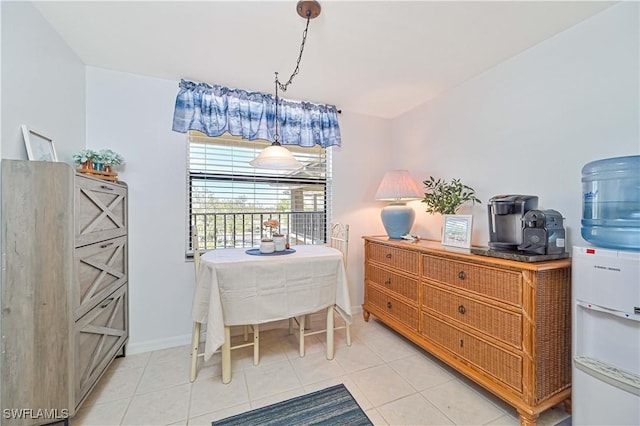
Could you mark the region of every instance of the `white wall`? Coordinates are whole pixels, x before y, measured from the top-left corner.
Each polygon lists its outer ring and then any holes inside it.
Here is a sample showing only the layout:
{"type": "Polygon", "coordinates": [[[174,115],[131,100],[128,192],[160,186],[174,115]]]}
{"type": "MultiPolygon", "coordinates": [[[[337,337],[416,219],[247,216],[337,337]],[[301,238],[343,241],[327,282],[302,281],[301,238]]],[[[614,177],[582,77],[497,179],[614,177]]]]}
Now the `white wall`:
{"type": "MultiPolygon", "coordinates": [[[[393,121],[393,141],[401,141],[392,161],[399,167],[408,168],[419,182],[429,177],[458,178],[475,189],[483,204],[459,213],[474,213],[473,245],[487,245],[489,237],[486,201],[497,194],[517,193],[539,196],[539,209],[553,208],[564,214],[569,245],[585,244],[580,235],[581,203],[581,168],[587,162],[604,158],[640,154],[639,116],[639,3],[623,2],[558,35],[539,44],[470,80],[451,91],[393,121]]],[[[422,236],[439,239],[441,220],[424,212],[424,203],[412,202],[417,216],[415,230],[422,236]]]]}
{"type": "MultiPolygon", "coordinates": [[[[348,271],[353,306],[362,303],[363,271],[362,235],[384,234],[378,213],[383,204],[372,199],[383,172],[395,168],[408,168],[419,181],[431,175],[447,178],[458,177],[476,189],[484,204],[475,208],[474,244],[487,244],[486,200],[495,194],[513,192],[539,194],[542,208],[555,208],[565,215],[571,243],[578,241],[581,202],[580,168],[593,159],[640,153],[638,126],[638,3],[619,4],[579,25],[524,52],[392,122],[344,112],[340,119],[344,146],[334,151],[334,220],[351,224],[351,239],[348,271]]],[[[125,156],[126,164],[120,173],[130,188],[130,304],[131,324],[130,353],[188,342],[191,327],[190,310],[193,291],[193,265],[184,261],[185,211],[185,135],[170,131],[178,82],[92,68],[85,68],[29,3],[2,3],[2,158],[27,158],[18,125],[25,122],[54,138],[60,159],[70,162],[70,154],[85,146],[92,148],[111,148],[125,156]]],[[[412,202],[417,211],[416,231],[424,237],[439,238],[440,221],[424,213],[422,203],[412,202]]]]}
{"type": "Polygon", "coordinates": [[[1,41],[2,69],[1,148],[2,158],[15,159],[28,159],[20,128],[20,124],[25,124],[37,131],[52,138],[60,161],[71,162],[71,155],[85,146],[85,66],[44,19],[30,2],[2,2],[1,41]]]}
{"type": "MultiPolygon", "coordinates": [[[[129,184],[130,266],[130,307],[131,327],[129,351],[136,352],[190,342],[191,323],[190,314],[194,285],[193,263],[184,260],[186,224],[186,135],[171,131],[174,105],[178,89],[178,82],[87,67],[87,146],[96,149],[109,147],[124,156],[126,164],[120,171],[120,178],[129,184]]],[[[390,122],[345,112],[340,118],[343,146],[334,150],[333,220],[351,224],[351,238],[348,274],[350,281],[352,303],[357,310],[363,299],[363,253],[361,236],[379,228],[377,217],[370,212],[380,170],[385,167],[391,150],[386,145],[390,131],[390,122]],[[362,155],[361,149],[364,144],[377,154],[368,158],[362,155]]]]}

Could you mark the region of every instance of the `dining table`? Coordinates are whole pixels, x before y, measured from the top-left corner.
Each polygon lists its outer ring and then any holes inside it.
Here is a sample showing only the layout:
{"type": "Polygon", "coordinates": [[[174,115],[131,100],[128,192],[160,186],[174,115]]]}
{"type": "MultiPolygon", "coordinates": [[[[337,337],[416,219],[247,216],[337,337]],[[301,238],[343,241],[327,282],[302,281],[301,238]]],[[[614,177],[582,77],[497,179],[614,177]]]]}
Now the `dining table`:
{"type": "Polygon", "coordinates": [[[220,347],[222,354],[222,377],[224,384],[231,381],[230,349],[230,327],[260,324],[293,318],[325,310],[327,314],[327,359],[331,360],[334,356],[333,333],[334,309],[350,325],[352,315],[349,288],[342,252],[328,245],[294,245],[283,252],[260,253],[258,249],[230,248],[211,250],[201,255],[200,265],[196,278],[196,285],[192,308],[192,320],[197,323],[206,324],[204,358],[206,362],[220,347]]]}

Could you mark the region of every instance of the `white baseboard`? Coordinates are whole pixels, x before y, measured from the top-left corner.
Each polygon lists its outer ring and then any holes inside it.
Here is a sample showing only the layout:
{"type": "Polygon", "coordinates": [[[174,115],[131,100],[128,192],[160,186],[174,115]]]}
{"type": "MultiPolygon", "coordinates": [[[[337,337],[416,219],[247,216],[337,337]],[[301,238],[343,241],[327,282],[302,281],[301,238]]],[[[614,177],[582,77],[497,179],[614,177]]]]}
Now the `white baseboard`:
{"type": "Polygon", "coordinates": [[[126,353],[127,355],[147,352],[179,346],[187,345],[191,345],[191,334],[172,337],[136,343],[128,343],[126,347],[126,353]]]}
{"type": "MultiPolygon", "coordinates": [[[[167,338],[135,343],[128,343],[126,346],[126,354],[135,354],[153,351],[191,344],[191,334],[186,334],[167,338]]],[[[359,305],[352,308],[352,313],[353,315],[362,313],[362,307],[359,305]]],[[[232,335],[238,335],[242,333],[241,327],[232,327],[232,335]]],[[[282,325],[277,323],[269,323],[265,324],[265,329],[282,326],[282,325]]],[[[201,342],[204,336],[201,332],[201,342]]]]}

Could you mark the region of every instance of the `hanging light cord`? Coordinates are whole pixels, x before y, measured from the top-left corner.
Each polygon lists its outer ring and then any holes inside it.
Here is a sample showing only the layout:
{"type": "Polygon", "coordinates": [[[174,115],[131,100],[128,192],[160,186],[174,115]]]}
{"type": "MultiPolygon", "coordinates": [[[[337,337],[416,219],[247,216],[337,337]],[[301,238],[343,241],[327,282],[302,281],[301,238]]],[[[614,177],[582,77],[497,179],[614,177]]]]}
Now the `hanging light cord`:
{"type": "Polygon", "coordinates": [[[279,87],[285,93],[287,89],[290,84],[291,84],[294,77],[299,73],[299,69],[306,41],[310,19],[311,19],[311,11],[307,9],[306,14],[307,22],[304,30],[299,55],[296,62],[296,66],[293,72],[285,84],[281,83],[278,78],[278,72],[275,72],[275,130],[274,141],[273,145],[280,145],[279,141],[278,124],[278,99],[279,101],[278,92],[279,87]]]}
{"type": "Polygon", "coordinates": [[[283,84],[279,81],[277,77],[278,73],[276,73],[276,83],[284,93],[287,89],[290,84],[291,84],[293,79],[299,72],[299,68],[303,53],[306,41],[309,24],[311,17],[311,10],[306,10],[306,16],[307,20],[305,28],[303,32],[303,36],[300,48],[299,56],[298,56],[295,69],[285,84],[283,84]]]}

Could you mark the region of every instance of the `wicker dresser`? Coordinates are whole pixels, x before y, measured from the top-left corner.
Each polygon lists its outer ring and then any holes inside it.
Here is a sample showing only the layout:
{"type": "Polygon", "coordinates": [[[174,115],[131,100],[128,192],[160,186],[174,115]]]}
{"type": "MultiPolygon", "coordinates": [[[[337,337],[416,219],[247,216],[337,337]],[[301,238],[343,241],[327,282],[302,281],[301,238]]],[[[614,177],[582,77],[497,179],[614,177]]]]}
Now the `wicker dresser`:
{"type": "Polygon", "coordinates": [[[570,280],[571,272],[569,259],[546,262],[526,263],[446,250],[438,243],[430,241],[409,242],[381,237],[365,237],[365,295],[363,308],[365,321],[372,314],[401,334],[516,408],[522,425],[535,425],[539,413],[563,401],[570,410],[571,370],[570,280]]]}

